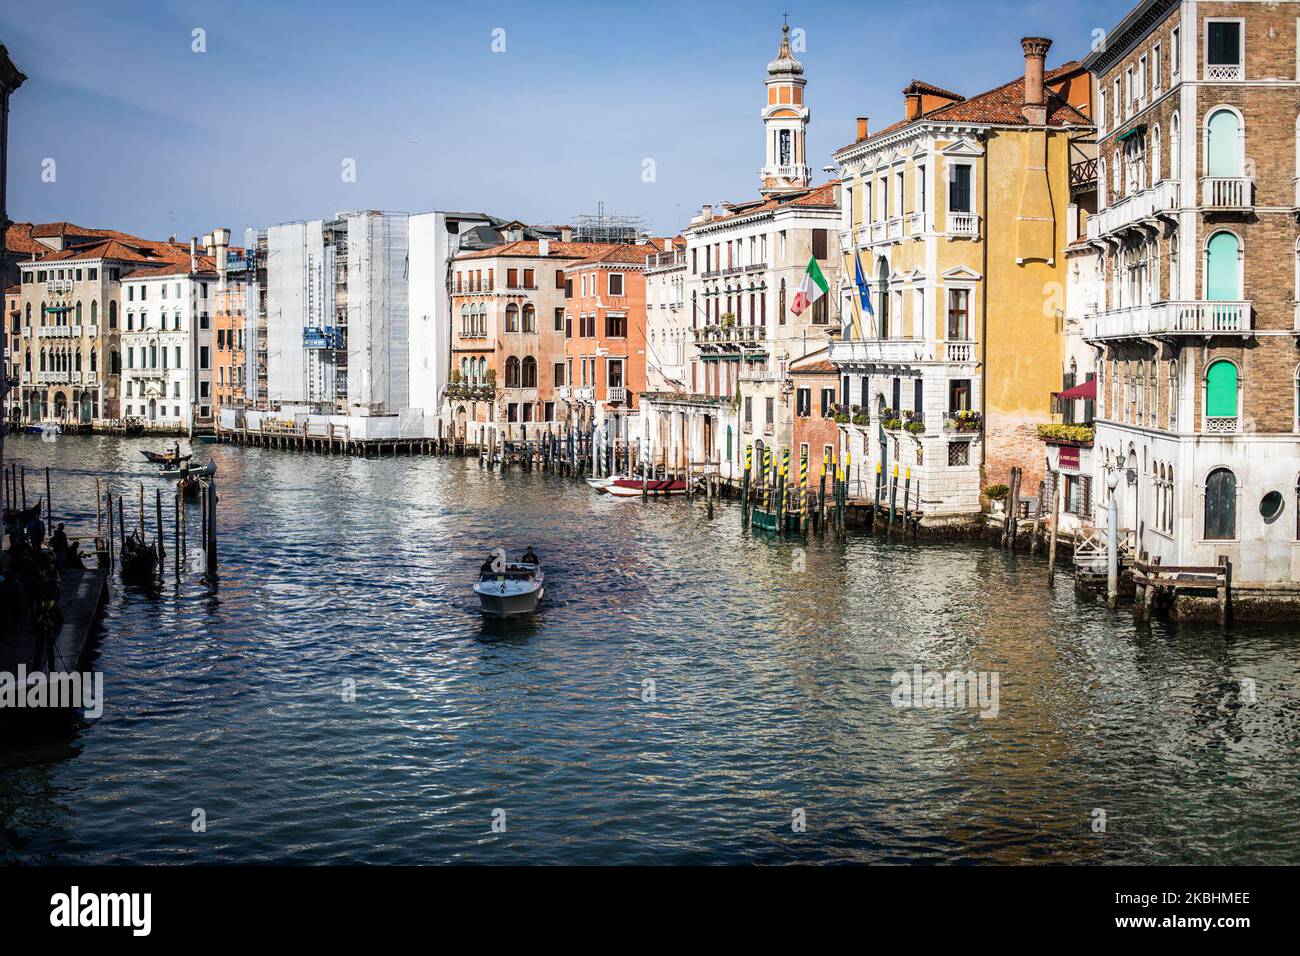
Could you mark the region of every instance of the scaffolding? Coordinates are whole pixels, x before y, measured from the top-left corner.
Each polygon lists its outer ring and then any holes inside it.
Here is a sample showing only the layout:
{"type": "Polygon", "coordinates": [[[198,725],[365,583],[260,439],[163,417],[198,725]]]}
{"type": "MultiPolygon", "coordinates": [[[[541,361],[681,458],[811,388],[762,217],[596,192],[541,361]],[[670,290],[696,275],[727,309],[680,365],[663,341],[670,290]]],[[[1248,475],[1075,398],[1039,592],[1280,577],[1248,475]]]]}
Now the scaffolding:
{"type": "Polygon", "coordinates": [[[648,223],[644,216],[607,214],[602,200],[595,214],[582,214],[575,217],[573,229],[573,240],[577,242],[608,243],[639,243],[649,236],[648,223]]]}

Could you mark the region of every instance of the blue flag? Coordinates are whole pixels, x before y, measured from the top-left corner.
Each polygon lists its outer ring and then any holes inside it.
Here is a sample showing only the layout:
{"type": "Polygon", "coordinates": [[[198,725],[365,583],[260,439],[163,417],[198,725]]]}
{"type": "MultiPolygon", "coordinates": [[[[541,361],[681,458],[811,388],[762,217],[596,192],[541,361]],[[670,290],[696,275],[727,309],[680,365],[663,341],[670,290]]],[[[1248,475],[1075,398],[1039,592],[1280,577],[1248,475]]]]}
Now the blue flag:
{"type": "Polygon", "coordinates": [[[871,304],[870,287],[862,271],[860,260],[855,253],[855,282],[857,286],[861,305],[866,314],[874,319],[874,311],[871,304]]]}

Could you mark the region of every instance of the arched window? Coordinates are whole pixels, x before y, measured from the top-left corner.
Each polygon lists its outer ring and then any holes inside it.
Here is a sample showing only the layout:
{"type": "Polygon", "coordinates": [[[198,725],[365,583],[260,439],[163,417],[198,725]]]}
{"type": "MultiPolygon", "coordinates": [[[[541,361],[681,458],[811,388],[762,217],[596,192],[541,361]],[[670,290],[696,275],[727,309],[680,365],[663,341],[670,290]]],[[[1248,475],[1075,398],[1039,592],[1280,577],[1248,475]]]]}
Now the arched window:
{"type": "Polygon", "coordinates": [[[90,325],[96,325],[98,320],[98,311],[97,300],[92,300],[90,304],[90,325]]]}
{"type": "Polygon", "coordinates": [[[89,354],[89,369],[92,374],[97,371],[97,353],[93,346],[91,347],[89,354]]]}
{"type": "Polygon", "coordinates": [[[45,349],[42,348],[40,355],[40,366],[39,370],[43,372],[47,370],[47,358],[45,349]]]}
{"type": "Polygon", "coordinates": [[[1137,369],[1136,394],[1136,421],[1140,424],[1144,421],[1146,390],[1145,384],[1146,380],[1146,364],[1144,360],[1138,363],[1137,369]]]}
{"type": "Polygon", "coordinates": [[[780,282],[777,308],[778,312],[778,323],[782,325],[785,321],[786,307],[786,281],[783,277],[780,282]]]}
{"type": "Polygon", "coordinates": [[[82,370],[82,358],[81,351],[78,349],[74,354],[74,371],[80,373],[82,370]]]}
{"type": "Polygon", "coordinates": [[[1158,124],[1153,130],[1152,141],[1151,166],[1151,181],[1154,185],[1164,180],[1162,165],[1162,130],[1158,124]]]}
{"type": "MultiPolygon", "coordinates": [[[[110,353],[110,375],[120,375],[121,368],[120,355],[118,351],[114,350],[110,353]]],[[[110,303],[110,313],[112,309],[112,303],[110,303]]]]}
{"type": "Polygon", "coordinates": [[[1241,301],[1241,260],[1239,239],[1234,233],[1223,231],[1211,236],[1206,246],[1206,299],[1212,301],[1241,301]]]}
{"type": "Polygon", "coordinates": [[[1168,405],[1168,426],[1171,430],[1177,427],[1178,407],[1180,399],[1179,378],[1179,369],[1177,361],[1170,360],[1168,374],[1168,386],[1169,390],[1168,405]]]}
{"type": "Polygon", "coordinates": [[[28,302],[25,307],[25,323],[28,327],[31,325],[31,319],[32,309],[31,304],[32,303],[28,302]]]}
{"type": "Polygon", "coordinates": [[[1237,366],[1229,360],[1221,359],[1211,363],[1206,370],[1205,409],[1208,431],[1223,430],[1236,430],[1236,422],[1239,411],[1239,376],[1237,366]]]}
{"type": "Polygon", "coordinates": [[[1098,176],[1098,183],[1099,193],[1098,200],[1099,208],[1105,208],[1107,205],[1107,167],[1105,158],[1099,159],[1098,176]]]}
{"type": "Polygon", "coordinates": [[[110,300],[108,305],[109,315],[109,329],[117,329],[117,305],[116,300],[110,300]]]}
{"type": "Polygon", "coordinates": [[[518,307],[514,302],[507,305],[505,313],[506,317],[506,332],[519,332],[519,312],[518,307]]]}
{"type": "Polygon", "coordinates": [[[1122,166],[1120,152],[1117,148],[1113,153],[1113,161],[1111,187],[1113,192],[1112,201],[1120,197],[1121,185],[1121,174],[1122,166]]]}
{"type": "Polygon", "coordinates": [[[526,333],[534,333],[537,331],[536,324],[536,315],[535,308],[530,302],[523,307],[522,318],[522,331],[526,333]]]}
{"type": "Polygon", "coordinates": [[[537,388],[537,363],[535,358],[531,356],[527,356],[522,360],[521,371],[521,379],[520,386],[524,388],[537,388]]]}
{"type": "Polygon", "coordinates": [[[82,304],[81,300],[77,300],[75,307],[75,324],[80,325],[82,322],[82,304]]]}
{"type": "Polygon", "coordinates": [[[1206,128],[1206,176],[1213,178],[1233,178],[1242,176],[1242,143],[1240,119],[1234,110],[1224,108],[1213,111],[1208,118],[1206,128]]]}
{"type": "Polygon", "coordinates": [[[1180,125],[1179,115],[1175,112],[1172,116],[1170,124],[1171,128],[1169,145],[1170,163],[1170,179],[1178,179],[1181,156],[1180,148],[1181,144],[1180,125]]]}
{"type": "Polygon", "coordinates": [[[505,366],[505,387],[510,388],[518,388],[520,379],[520,366],[518,358],[512,356],[507,359],[505,366]]]}
{"type": "Polygon", "coordinates": [[[1235,475],[1228,468],[1218,468],[1210,472],[1206,480],[1204,510],[1204,539],[1209,540],[1233,540],[1236,536],[1236,508],[1237,486],[1235,475]]]}
{"type": "Polygon", "coordinates": [[[486,358],[481,357],[478,361],[478,380],[480,384],[486,384],[487,380],[487,362],[486,358]]]}

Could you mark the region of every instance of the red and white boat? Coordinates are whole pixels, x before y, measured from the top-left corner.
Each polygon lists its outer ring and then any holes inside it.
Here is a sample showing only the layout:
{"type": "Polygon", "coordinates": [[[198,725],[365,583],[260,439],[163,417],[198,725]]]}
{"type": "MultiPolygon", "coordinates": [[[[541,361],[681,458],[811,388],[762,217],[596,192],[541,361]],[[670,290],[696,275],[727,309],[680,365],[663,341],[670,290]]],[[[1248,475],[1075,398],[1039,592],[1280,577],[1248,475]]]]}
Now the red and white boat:
{"type": "Polygon", "coordinates": [[[687,488],[686,481],[679,479],[651,479],[647,482],[639,477],[617,478],[604,489],[606,493],[618,497],[638,497],[642,495],[644,484],[646,493],[652,496],[673,495],[681,495],[686,493],[687,488]]]}

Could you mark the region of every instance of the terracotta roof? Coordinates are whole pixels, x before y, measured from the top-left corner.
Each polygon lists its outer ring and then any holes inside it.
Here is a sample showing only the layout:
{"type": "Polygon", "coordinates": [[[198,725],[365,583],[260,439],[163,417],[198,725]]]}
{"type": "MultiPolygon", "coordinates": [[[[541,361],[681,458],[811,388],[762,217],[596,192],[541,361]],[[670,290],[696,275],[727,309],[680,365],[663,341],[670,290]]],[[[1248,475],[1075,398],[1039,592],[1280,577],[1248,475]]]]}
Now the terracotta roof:
{"type": "Polygon", "coordinates": [[[833,180],[824,184],[794,193],[779,194],[757,201],[729,206],[732,211],[729,215],[715,217],[707,221],[695,224],[687,229],[711,225],[728,220],[789,207],[835,208],[834,187],[838,184],[839,180],[833,180]]]}
{"type": "MultiPolygon", "coordinates": [[[[536,240],[521,240],[457,255],[455,260],[507,257],[540,258],[540,242],[536,240]]],[[[610,244],[582,242],[565,242],[558,240],[549,240],[548,258],[584,259],[609,248],[610,244]]]]}
{"type": "Polygon", "coordinates": [[[943,97],[958,101],[966,99],[961,95],[914,78],[911,83],[901,91],[904,95],[917,93],[928,94],[943,97]]]}
{"type": "MultiPolygon", "coordinates": [[[[1022,74],[1008,83],[979,95],[934,109],[913,120],[901,120],[841,149],[878,139],[914,123],[929,122],[942,122],[1009,125],[1028,125],[1020,112],[1024,102],[1024,78],[1022,74]]],[[[1048,105],[1047,126],[1060,126],[1066,124],[1092,125],[1092,120],[1054,91],[1047,88],[1048,105]]],[[[1045,74],[1045,84],[1082,69],[1082,63],[1072,61],[1045,74]]]]}
{"type": "Polygon", "coordinates": [[[644,265],[647,256],[656,254],[662,250],[660,246],[649,244],[616,244],[608,245],[604,251],[573,264],[568,268],[573,268],[604,263],[616,263],[644,265]]]}
{"type": "Polygon", "coordinates": [[[793,375],[804,374],[822,374],[829,373],[833,374],[837,372],[836,367],[828,360],[822,360],[800,367],[789,367],[789,374],[793,375]]]}
{"type": "MultiPolygon", "coordinates": [[[[190,264],[187,250],[184,262],[170,263],[156,267],[150,267],[135,269],[123,275],[123,280],[128,279],[154,278],[190,274],[190,264]]],[[[198,254],[197,259],[198,270],[196,274],[216,278],[217,274],[214,257],[198,254]]]]}

